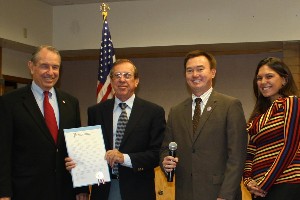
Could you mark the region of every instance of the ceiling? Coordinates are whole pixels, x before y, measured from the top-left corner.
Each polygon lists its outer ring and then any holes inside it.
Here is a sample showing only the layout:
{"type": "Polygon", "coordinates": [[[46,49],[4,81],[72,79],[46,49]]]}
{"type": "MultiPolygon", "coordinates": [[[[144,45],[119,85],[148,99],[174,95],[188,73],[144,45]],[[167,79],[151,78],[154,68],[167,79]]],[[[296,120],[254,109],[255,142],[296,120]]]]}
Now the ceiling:
{"type": "Polygon", "coordinates": [[[136,0],[38,0],[40,1],[48,4],[54,6],[66,5],[81,4],[98,3],[102,3],[117,2],[134,1],[138,1],[136,0]]]}

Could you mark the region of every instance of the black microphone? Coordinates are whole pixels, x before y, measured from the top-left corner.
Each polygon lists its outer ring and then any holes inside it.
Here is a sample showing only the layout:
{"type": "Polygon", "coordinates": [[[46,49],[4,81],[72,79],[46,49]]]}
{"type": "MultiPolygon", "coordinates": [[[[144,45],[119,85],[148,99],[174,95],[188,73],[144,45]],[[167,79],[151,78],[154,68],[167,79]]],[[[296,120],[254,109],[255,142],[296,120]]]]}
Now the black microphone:
{"type": "MultiPolygon", "coordinates": [[[[171,156],[175,158],[176,156],[177,144],[174,142],[170,142],[169,145],[169,156],[171,156]]],[[[173,182],[173,177],[175,173],[175,167],[171,172],[167,172],[167,182],[173,182]]]]}

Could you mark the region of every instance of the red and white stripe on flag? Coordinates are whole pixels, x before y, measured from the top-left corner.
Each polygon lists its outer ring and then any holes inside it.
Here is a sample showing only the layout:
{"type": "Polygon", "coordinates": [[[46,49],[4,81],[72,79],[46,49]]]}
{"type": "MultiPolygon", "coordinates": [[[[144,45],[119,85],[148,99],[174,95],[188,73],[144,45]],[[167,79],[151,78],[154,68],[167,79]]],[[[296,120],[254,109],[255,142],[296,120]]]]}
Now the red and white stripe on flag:
{"type": "Polygon", "coordinates": [[[102,34],[102,38],[100,50],[99,63],[98,71],[97,92],[97,103],[105,101],[105,100],[113,97],[113,93],[114,93],[110,83],[110,78],[109,74],[113,64],[115,61],[115,54],[111,37],[107,20],[106,21],[106,17],[103,22],[102,34]]]}

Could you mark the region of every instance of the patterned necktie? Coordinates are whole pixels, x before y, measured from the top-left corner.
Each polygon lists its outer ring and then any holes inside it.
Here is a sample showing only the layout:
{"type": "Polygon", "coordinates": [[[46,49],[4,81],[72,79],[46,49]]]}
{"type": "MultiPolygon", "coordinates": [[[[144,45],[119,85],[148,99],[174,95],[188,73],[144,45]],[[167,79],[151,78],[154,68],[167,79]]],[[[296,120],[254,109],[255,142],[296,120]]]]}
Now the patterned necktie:
{"type": "Polygon", "coordinates": [[[201,113],[200,104],[202,100],[201,98],[196,98],[195,101],[196,105],[194,110],[193,121],[193,132],[195,135],[195,132],[199,124],[201,113]]]}
{"type": "MultiPolygon", "coordinates": [[[[126,110],[127,104],[125,103],[119,103],[119,105],[122,110],[122,111],[119,117],[117,124],[116,136],[115,141],[115,148],[118,149],[119,149],[120,145],[124,135],[125,130],[128,120],[127,114],[125,108],[126,110]]],[[[114,174],[118,175],[118,164],[116,163],[113,168],[113,170],[114,174]]]]}
{"type": "Polygon", "coordinates": [[[44,109],[44,115],[45,121],[50,132],[55,142],[56,143],[57,143],[58,129],[57,123],[54,112],[53,108],[49,102],[49,93],[48,91],[44,91],[44,103],[43,101],[44,109]]]}

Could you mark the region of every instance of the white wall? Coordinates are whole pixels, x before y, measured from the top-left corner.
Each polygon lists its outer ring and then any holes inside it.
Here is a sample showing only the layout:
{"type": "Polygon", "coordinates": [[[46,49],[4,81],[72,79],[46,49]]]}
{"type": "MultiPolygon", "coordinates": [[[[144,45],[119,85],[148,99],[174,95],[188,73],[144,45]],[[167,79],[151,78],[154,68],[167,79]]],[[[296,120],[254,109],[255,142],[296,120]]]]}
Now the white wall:
{"type": "MultiPolygon", "coordinates": [[[[109,4],[111,9],[109,12],[109,24],[115,48],[132,47],[159,46],[223,43],[298,40],[300,39],[300,0],[294,0],[222,0],[149,0],[143,1],[114,2],[109,4]]],[[[100,45],[102,24],[102,18],[100,10],[99,12],[100,3],[98,4],[90,4],[63,6],[54,7],[53,40],[54,45],[63,50],[84,49],[98,49],[100,45]]]]}
{"type": "Polygon", "coordinates": [[[53,28],[53,10],[52,6],[46,4],[36,0],[0,0],[0,38],[2,38],[26,44],[36,46],[43,44],[52,44],[53,28]],[[24,37],[23,32],[24,27],[27,29],[27,38],[24,37]]]}
{"type": "MultiPolygon", "coordinates": [[[[140,78],[140,82],[137,94],[143,98],[156,103],[164,107],[167,115],[170,108],[190,96],[186,86],[184,74],[183,61],[184,58],[145,58],[143,59],[132,59],[139,71],[140,78]]],[[[282,53],[267,53],[263,54],[235,55],[216,56],[217,62],[217,77],[215,90],[239,98],[242,102],[246,118],[248,118],[254,106],[254,98],[252,88],[252,81],[257,64],[260,60],[268,56],[273,56],[282,57],[282,53]]],[[[96,103],[96,91],[97,71],[98,61],[68,61],[63,63],[63,72],[61,76],[61,88],[69,92],[78,98],[80,102],[81,116],[83,125],[86,125],[87,119],[87,108],[96,103]]]]}

